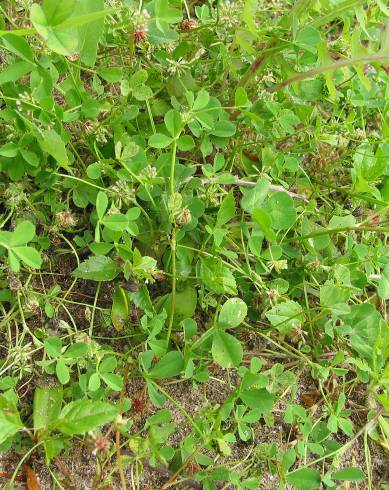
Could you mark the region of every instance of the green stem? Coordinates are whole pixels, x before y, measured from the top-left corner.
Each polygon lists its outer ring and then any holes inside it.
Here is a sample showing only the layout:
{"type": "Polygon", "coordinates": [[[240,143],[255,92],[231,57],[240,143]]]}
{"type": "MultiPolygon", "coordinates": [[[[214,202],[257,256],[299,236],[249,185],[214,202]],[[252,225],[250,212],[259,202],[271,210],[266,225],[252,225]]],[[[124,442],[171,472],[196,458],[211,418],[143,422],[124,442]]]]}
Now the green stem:
{"type": "MultiPolygon", "coordinates": [[[[172,212],[170,218],[172,225],[172,230],[170,243],[171,243],[172,271],[172,281],[171,304],[171,308],[167,336],[167,344],[169,343],[172,331],[174,321],[174,317],[176,301],[176,234],[176,228],[174,215],[172,212]]],[[[170,197],[173,198],[175,191],[175,166],[177,147],[177,143],[174,139],[172,150],[172,154],[170,170],[170,197]]]]}
{"type": "Polygon", "coordinates": [[[172,150],[172,155],[170,169],[170,195],[173,196],[175,191],[175,164],[177,148],[177,144],[176,140],[174,140],[172,150]]]}
{"type": "Polygon", "coordinates": [[[361,57],[348,59],[343,59],[333,63],[327,65],[323,65],[301,73],[299,73],[282,82],[278,84],[273,85],[266,90],[271,93],[275,92],[293,83],[301,81],[314,76],[318,74],[323,73],[329,71],[334,71],[337,69],[355,65],[376,62],[387,62],[389,59],[389,54],[378,53],[368,55],[361,57]]]}

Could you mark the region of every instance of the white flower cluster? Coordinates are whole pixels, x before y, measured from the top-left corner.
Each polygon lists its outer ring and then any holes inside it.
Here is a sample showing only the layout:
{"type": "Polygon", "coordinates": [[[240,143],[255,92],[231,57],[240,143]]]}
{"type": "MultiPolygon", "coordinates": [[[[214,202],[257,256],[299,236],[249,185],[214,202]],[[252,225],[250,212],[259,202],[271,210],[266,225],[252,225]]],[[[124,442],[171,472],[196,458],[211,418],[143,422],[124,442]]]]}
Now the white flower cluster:
{"type": "Polygon", "coordinates": [[[228,27],[232,27],[240,23],[240,15],[242,10],[242,6],[240,2],[236,1],[226,0],[220,6],[220,15],[222,20],[226,23],[228,27]]]}
{"type": "Polygon", "coordinates": [[[16,105],[19,109],[22,103],[27,103],[34,104],[35,102],[33,96],[26,91],[19,93],[19,98],[20,99],[16,100],[16,105]]]}
{"type": "Polygon", "coordinates": [[[150,15],[146,9],[143,9],[142,11],[134,15],[134,25],[135,31],[144,32],[148,32],[148,25],[150,17],[150,15]]]}

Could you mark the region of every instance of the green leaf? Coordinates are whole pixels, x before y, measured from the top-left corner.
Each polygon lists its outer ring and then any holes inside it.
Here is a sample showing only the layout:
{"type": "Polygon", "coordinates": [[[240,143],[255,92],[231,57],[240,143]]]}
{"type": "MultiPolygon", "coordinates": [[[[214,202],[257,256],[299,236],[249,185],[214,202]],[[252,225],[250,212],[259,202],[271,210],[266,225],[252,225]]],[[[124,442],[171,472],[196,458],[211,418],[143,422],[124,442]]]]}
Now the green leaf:
{"type": "Polygon", "coordinates": [[[269,188],[269,181],[265,179],[258,181],[254,187],[248,190],[243,188],[241,189],[243,196],[241,200],[241,205],[242,209],[250,213],[256,208],[259,208],[265,199],[267,195],[269,188]]]}
{"type": "Polygon", "coordinates": [[[369,303],[351,305],[351,313],[343,317],[345,325],[349,327],[352,333],[350,333],[350,343],[352,348],[362,357],[370,359],[373,353],[373,348],[376,341],[380,334],[381,329],[380,328],[381,316],[373,305],[369,303]]]}
{"type": "Polygon", "coordinates": [[[193,104],[192,110],[195,111],[199,111],[203,109],[208,105],[210,98],[209,94],[205,89],[201,89],[198,93],[195,100],[193,104]]]}
{"type": "Polygon", "coordinates": [[[0,395],[0,444],[1,444],[14,435],[24,427],[22,422],[18,411],[15,405],[7,399],[4,395],[0,395]]]}
{"type": "Polygon", "coordinates": [[[179,112],[175,110],[171,110],[166,113],[164,120],[166,127],[172,138],[177,138],[182,130],[183,129],[183,125],[181,116],[179,112]]]}
{"type": "Polygon", "coordinates": [[[160,359],[157,363],[152,369],[149,373],[149,376],[153,378],[159,378],[159,379],[171,377],[178,375],[182,370],[184,366],[184,362],[183,357],[181,353],[177,351],[170,351],[160,359]]]}
{"type": "Polygon", "coordinates": [[[94,373],[90,376],[88,384],[88,389],[91,391],[96,391],[100,388],[101,384],[101,382],[100,377],[98,373],[94,373]]]}
{"type": "Polygon", "coordinates": [[[101,221],[107,209],[108,205],[108,198],[105,192],[101,191],[99,191],[97,195],[96,202],[96,210],[99,221],[100,219],[101,221]]]}
{"type": "Polygon", "coordinates": [[[178,138],[177,143],[178,149],[182,151],[189,151],[195,147],[195,143],[193,137],[189,135],[183,135],[178,138]]]}
{"type": "Polygon", "coordinates": [[[84,261],[80,265],[73,273],[74,276],[83,279],[91,280],[96,281],[110,281],[116,278],[120,274],[121,270],[117,263],[110,258],[105,256],[93,256],[84,261]]]}
{"type": "Polygon", "coordinates": [[[32,70],[33,66],[30,62],[22,61],[18,61],[20,62],[15,62],[7,66],[1,70],[0,75],[0,85],[11,82],[15,82],[28,73],[32,70]]]}
{"type": "Polygon", "coordinates": [[[245,318],[247,314],[247,306],[245,302],[239,298],[229,298],[223,305],[219,314],[218,321],[219,325],[225,328],[233,328],[237,326],[242,323],[245,318]]]}
{"type": "Polygon", "coordinates": [[[287,229],[293,226],[297,218],[296,209],[295,211],[293,200],[287,193],[283,192],[277,192],[270,197],[267,202],[265,207],[272,219],[272,226],[276,229],[287,229]]]}
{"type": "Polygon", "coordinates": [[[279,331],[283,334],[290,333],[293,329],[298,327],[302,325],[304,318],[303,311],[300,305],[294,301],[290,300],[286,300],[270,309],[266,314],[266,316],[273,326],[279,331]]]}
{"type": "Polygon", "coordinates": [[[222,120],[222,121],[217,122],[211,132],[212,135],[223,138],[227,138],[232,136],[235,134],[236,130],[236,126],[231,122],[226,120],[222,120]]]}
{"type": "Polygon", "coordinates": [[[231,190],[223,200],[218,211],[217,215],[216,226],[218,227],[222,226],[231,220],[235,215],[236,210],[235,207],[235,202],[233,190],[231,190]]]}
{"type": "Polygon", "coordinates": [[[116,285],[113,297],[113,302],[111,312],[111,319],[114,326],[117,331],[121,331],[124,327],[129,317],[129,309],[127,293],[120,285],[116,285]]]}
{"type": "Polygon", "coordinates": [[[35,228],[34,224],[28,221],[23,221],[17,225],[12,234],[11,242],[9,243],[13,246],[16,246],[25,244],[31,241],[35,236],[35,228]]]}
{"type": "Polygon", "coordinates": [[[24,60],[30,63],[34,63],[34,57],[33,52],[29,44],[22,37],[13,35],[14,34],[10,33],[2,37],[3,39],[4,47],[24,60]]]}
{"type": "Polygon", "coordinates": [[[110,388],[114,391],[120,392],[122,388],[123,384],[123,380],[122,377],[116,374],[112,373],[100,373],[100,376],[107,385],[110,388]]]}
{"type": "Polygon", "coordinates": [[[365,473],[360,469],[356,467],[350,467],[346,468],[343,468],[343,469],[336,472],[331,475],[332,479],[336,480],[347,481],[363,481],[367,478],[366,477],[365,473]]]}
{"type": "Polygon", "coordinates": [[[129,223],[127,216],[119,213],[114,214],[106,215],[105,215],[103,219],[101,220],[101,224],[102,224],[110,230],[115,231],[124,232],[127,227],[129,223]]]}
{"type": "Polygon", "coordinates": [[[63,387],[59,385],[57,386],[37,386],[34,391],[33,410],[33,420],[34,434],[38,431],[48,432],[50,427],[58,418],[62,407],[63,393],[63,387]]]}
{"type": "Polygon", "coordinates": [[[58,379],[62,385],[64,385],[68,383],[70,379],[70,374],[69,369],[65,363],[62,359],[59,359],[56,364],[56,372],[58,379]]]}
{"type": "Polygon", "coordinates": [[[98,70],[98,75],[106,81],[110,83],[113,83],[118,82],[122,79],[123,75],[123,71],[121,67],[103,67],[98,70]]]}
{"type": "Polygon", "coordinates": [[[42,9],[49,25],[55,26],[63,22],[71,16],[75,8],[76,0],[62,0],[59,2],[56,0],[44,0],[42,9]]]}
{"type": "Polygon", "coordinates": [[[62,30],[55,27],[68,18],[74,10],[75,0],[66,0],[63,2],[58,2],[55,0],[46,1],[42,7],[36,3],[32,5],[30,12],[30,20],[37,31],[43,38],[46,42],[48,48],[62,55],[67,55],[76,51],[78,40],[73,30],[62,30]]]}
{"type": "Polygon", "coordinates": [[[378,283],[377,290],[378,294],[381,299],[385,300],[389,299],[389,264],[387,264],[382,272],[381,276],[378,283]]]}
{"type": "Polygon", "coordinates": [[[254,37],[258,37],[258,31],[259,29],[255,21],[258,8],[258,2],[255,0],[245,0],[244,5],[242,18],[246,24],[249,31],[254,37]]]}
{"type": "MultiPolygon", "coordinates": [[[[104,17],[102,16],[85,24],[85,25],[79,28],[78,50],[81,62],[88,66],[92,67],[95,64],[97,53],[98,44],[103,33],[104,17]]],[[[84,0],[81,2],[77,2],[75,14],[78,16],[104,11],[104,0],[84,0]]]]}
{"type": "Polygon", "coordinates": [[[212,258],[202,258],[200,268],[200,277],[205,286],[210,290],[220,294],[229,294],[233,295],[237,294],[237,288],[235,279],[230,268],[220,260],[212,258]]]}
{"type": "Polygon", "coordinates": [[[231,335],[223,331],[216,331],[213,337],[212,348],[212,355],[215,362],[224,368],[238,367],[242,361],[243,355],[243,349],[241,344],[238,339],[231,335]]]}
{"type": "Polygon", "coordinates": [[[302,47],[308,51],[316,53],[315,46],[319,44],[321,40],[320,32],[312,27],[306,26],[301,29],[297,34],[295,41],[296,44],[302,47]]]}
{"type": "MultiPolygon", "coordinates": [[[[181,291],[176,291],[175,312],[174,319],[176,324],[177,323],[187,318],[192,318],[196,310],[197,302],[197,292],[195,288],[189,286],[181,291]]],[[[162,308],[165,309],[168,316],[171,314],[171,308],[172,296],[170,292],[163,304],[162,308]]]]}
{"type": "Polygon", "coordinates": [[[129,82],[129,86],[132,90],[136,88],[137,86],[142,85],[147,81],[148,77],[148,73],[146,70],[142,69],[140,70],[139,70],[130,77],[129,82]]]}
{"type": "Polygon", "coordinates": [[[82,342],[78,342],[68,347],[63,355],[64,358],[73,359],[75,359],[86,356],[88,351],[88,345],[82,342]]]}
{"type": "Polygon", "coordinates": [[[60,135],[53,129],[49,129],[42,132],[42,138],[40,141],[40,145],[43,151],[45,151],[55,159],[59,164],[61,166],[65,168],[69,168],[69,162],[65,145],[60,135]]]}
{"type": "Polygon", "coordinates": [[[60,338],[56,337],[49,337],[45,339],[44,344],[45,350],[50,357],[56,357],[60,356],[62,348],[62,342],[60,338]]]}
{"type": "Polygon", "coordinates": [[[249,408],[254,409],[259,409],[262,414],[272,411],[275,397],[264,388],[257,388],[243,391],[239,396],[242,400],[249,408]]]}
{"type": "Polygon", "coordinates": [[[12,250],[13,253],[28,266],[34,269],[39,269],[42,264],[42,260],[38,251],[31,247],[27,246],[19,246],[17,247],[13,247],[12,250]]]}
{"type": "Polygon", "coordinates": [[[275,232],[271,229],[273,224],[273,221],[269,213],[263,209],[257,208],[252,211],[252,216],[255,222],[259,227],[263,233],[266,239],[271,242],[276,240],[276,236],[275,232]]]}
{"type": "Polygon", "coordinates": [[[0,155],[5,157],[10,158],[16,157],[19,151],[19,150],[18,146],[14,143],[12,142],[8,142],[10,143],[6,143],[0,147],[0,155]]]}
{"type": "Polygon", "coordinates": [[[77,434],[83,434],[89,431],[91,431],[103,425],[111,422],[116,418],[118,411],[116,407],[109,403],[101,401],[94,401],[85,399],[71,402],[64,407],[55,426],[58,430],[67,435],[71,436],[77,434]]]}
{"type": "Polygon", "coordinates": [[[149,138],[148,143],[150,147],[155,148],[161,149],[167,147],[172,143],[173,139],[161,133],[157,133],[155,134],[154,134],[149,138]]]}
{"type": "Polygon", "coordinates": [[[154,3],[155,17],[155,21],[158,28],[161,32],[165,32],[168,28],[168,24],[172,24],[180,22],[182,19],[182,15],[181,11],[177,9],[170,6],[168,0],[155,0],[154,3]]]}
{"type": "Polygon", "coordinates": [[[320,488],[321,479],[320,474],[318,471],[311,468],[302,468],[290,473],[286,476],[286,480],[291,484],[295,486],[299,490],[314,490],[320,488]]]}
{"type": "Polygon", "coordinates": [[[154,406],[158,408],[162,408],[164,406],[166,399],[164,395],[156,390],[156,389],[153,385],[149,380],[146,380],[147,389],[149,397],[154,406]]]}

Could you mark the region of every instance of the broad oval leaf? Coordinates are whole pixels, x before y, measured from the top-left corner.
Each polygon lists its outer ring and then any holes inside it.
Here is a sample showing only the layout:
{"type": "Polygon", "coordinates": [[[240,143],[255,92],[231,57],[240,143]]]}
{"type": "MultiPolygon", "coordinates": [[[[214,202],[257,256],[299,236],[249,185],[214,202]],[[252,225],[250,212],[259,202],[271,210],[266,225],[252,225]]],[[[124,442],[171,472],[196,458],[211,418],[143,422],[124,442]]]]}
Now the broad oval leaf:
{"type": "Polygon", "coordinates": [[[365,473],[359,468],[355,467],[347,467],[349,468],[344,468],[332,474],[332,479],[336,480],[347,481],[363,481],[367,478],[366,477],[365,473]]]}
{"type": "Polygon", "coordinates": [[[311,468],[303,468],[295,471],[291,473],[286,476],[286,480],[293,485],[299,490],[315,490],[320,487],[321,479],[320,474],[318,471],[311,468]]]}
{"type": "Polygon", "coordinates": [[[160,359],[157,363],[152,369],[149,373],[149,376],[153,378],[166,378],[175,376],[179,374],[182,370],[184,366],[184,362],[183,357],[181,353],[177,351],[170,351],[160,359]]]}
{"type": "Polygon", "coordinates": [[[156,133],[151,136],[148,141],[150,147],[160,149],[167,147],[171,144],[173,140],[172,138],[161,133],[156,133]]]}
{"type": "Polygon", "coordinates": [[[129,309],[127,293],[120,285],[116,285],[113,297],[113,302],[111,312],[111,319],[114,326],[116,330],[120,331],[124,328],[125,324],[128,319],[129,315],[129,309]]]}
{"type": "Polygon", "coordinates": [[[243,357],[243,349],[241,344],[238,339],[231,335],[223,331],[217,331],[214,335],[213,339],[212,348],[212,354],[214,361],[222,367],[225,368],[238,367],[243,357]]]}
{"type": "Polygon", "coordinates": [[[245,302],[239,298],[229,298],[223,305],[219,314],[218,323],[222,326],[226,328],[233,328],[237,326],[242,323],[245,318],[247,314],[247,306],[245,302]]]}
{"type": "Polygon", "coordinates": [[[110,281],[116,278],[119,274],[121,270],[117,263],[110,258],[105,256],[93,256],[84,261],[80,265],[73,273],[75,277],[88,280],[101,281],[110,281]]]}
{"type": "Polygon", "coordinates": [[[62,386],[59,385],[55,386],[38,386],[35,388],[33,404],[33,425],[35,433],[40,430],[47,431],[52,423],[58,418],[62,407],[63,394],[63,390],[62,386]]]}
{"type": "Polygon", "coordinates": [[[78,400],[70,403],[63,408],[60,417],[54,427],[66,435],[82,434],[95,429],[102,425],[106,424],[113,421],[117,415],[118,409],[110,403],[99,401],[85,400],[78,400]]]}

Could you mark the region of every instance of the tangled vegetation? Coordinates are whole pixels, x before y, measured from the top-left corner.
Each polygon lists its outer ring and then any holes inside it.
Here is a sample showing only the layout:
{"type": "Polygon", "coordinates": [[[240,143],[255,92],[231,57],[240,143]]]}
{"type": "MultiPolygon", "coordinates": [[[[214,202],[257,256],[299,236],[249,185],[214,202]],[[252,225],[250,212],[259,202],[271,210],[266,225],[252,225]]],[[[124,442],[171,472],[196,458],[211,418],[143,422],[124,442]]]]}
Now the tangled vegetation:
{"type": "Polygon", "coordinates": [[[0,0],[0,486],[7,489],[225,489],[387,489],[389,438],[389,335],[387,301],[389,297],[389,8],[386,0],[210,0],[203,2],[188,0],[0,0]]]}

